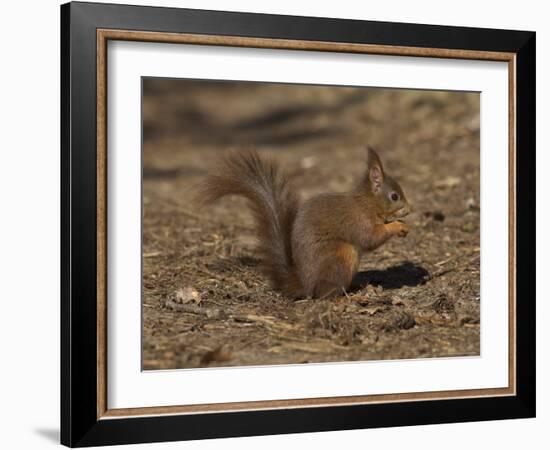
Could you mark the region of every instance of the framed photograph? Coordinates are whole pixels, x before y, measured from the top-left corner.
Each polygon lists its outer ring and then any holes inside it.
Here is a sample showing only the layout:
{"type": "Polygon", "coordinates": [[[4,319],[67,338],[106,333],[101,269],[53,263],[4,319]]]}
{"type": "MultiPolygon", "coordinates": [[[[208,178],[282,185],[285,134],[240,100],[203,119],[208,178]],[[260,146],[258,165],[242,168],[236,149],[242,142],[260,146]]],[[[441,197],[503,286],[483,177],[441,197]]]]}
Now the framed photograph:
{"type": "Polygon", "coordinates": [[[61,338],[61,442],[67,446],[84,446],[535,417],[535,32],[83,3],[71,3],[61,6],[61,142],[62,259],[61,338]]]}

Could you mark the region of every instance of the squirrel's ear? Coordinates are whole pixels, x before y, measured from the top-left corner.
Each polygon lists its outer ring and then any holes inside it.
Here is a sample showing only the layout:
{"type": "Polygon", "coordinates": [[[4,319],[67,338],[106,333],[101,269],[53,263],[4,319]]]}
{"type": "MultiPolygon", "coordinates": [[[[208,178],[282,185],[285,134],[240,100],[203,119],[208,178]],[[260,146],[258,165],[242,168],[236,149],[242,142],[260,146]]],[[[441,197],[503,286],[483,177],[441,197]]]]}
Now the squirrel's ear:
{"type": "Polygon", "coordinates": [[[382,164],[380,159],[378,155],[374,149],[370,146],[368,147],[367,166],[367,175],[371,190],[375,193],[379,192],[384,181],[384,172],[382,164]]]}

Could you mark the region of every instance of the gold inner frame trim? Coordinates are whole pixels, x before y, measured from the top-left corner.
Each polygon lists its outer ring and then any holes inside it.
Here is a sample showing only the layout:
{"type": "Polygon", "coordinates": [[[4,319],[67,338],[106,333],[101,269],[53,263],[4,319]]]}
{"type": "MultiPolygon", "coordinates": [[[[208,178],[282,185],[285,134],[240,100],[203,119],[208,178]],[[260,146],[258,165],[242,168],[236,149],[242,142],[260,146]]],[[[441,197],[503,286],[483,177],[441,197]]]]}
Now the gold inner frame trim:
{"type": "Polygon", "coordinates": [[[365,44],[242,37],[236,36],[208,35],[105,29],[97,29],[97,223],[97,419],[113,419],[125,417],[226,412],[249,410],[281,409],[395,402],[507,396],[516,395],[516,300],[515,296],[516,278],[515,258],[516,250],[515,221],[516,190],[515,167],[516,91],[516,53],[434,48],[430,48],[365,44]],[[352,396],[236,402],[193,405],[153,406],[148,407],[109,409],[107,403],[107,229],[107,46],[109,40],[191,44],[276,49],[373,54],[397,56],[424,57],[497,61],[508,62],[509,82],[509,289],[509,378],[508,387],[496,388],[352,396]]]}

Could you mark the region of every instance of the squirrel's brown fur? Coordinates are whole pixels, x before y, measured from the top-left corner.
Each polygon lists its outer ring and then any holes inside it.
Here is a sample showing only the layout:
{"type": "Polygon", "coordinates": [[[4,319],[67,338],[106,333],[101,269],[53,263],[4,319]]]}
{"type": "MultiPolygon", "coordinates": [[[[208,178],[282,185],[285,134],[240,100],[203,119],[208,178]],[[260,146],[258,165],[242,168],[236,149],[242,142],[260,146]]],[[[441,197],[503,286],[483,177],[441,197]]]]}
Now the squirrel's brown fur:
{"type": "Polygon", "coordinates": [[[248,199],[254,216],[258,241],[258,251],[261,261],[263,272],[271,281],[274,288],[292,296],[297,295],[300,290],[300,284],[294,268],[291,241],[292,227],[297,213],[298,203],[295,193],[290,188],[287,180],[280,172],[278,165],[271,161],[263,159],[254,151],[246,151],[233,153],[223,161],[219,174],[209,176],[207,180],[203,185],[198,197],[207,203],[211,203],[226,195],[240,195],[248,199]]]}
{"type": "Polygon", "coordinates": [[[205,202],[213,202],[226,195],[241,195],[249,200],[255,220],[263,271],[271,281],[274,288],[291,297],[324,297],[343,293],[350,285],[357,270],[362,253],[377,248],[393,236],[405,236],[408,231],[407,225],[399,221],[387,223],[390,218],[402,217],[408,214],[410,207],[399,184],[390,177],[385,175],[380,159],[375,151],[369,147],[366,175],[354,190],[346,193],[317,195],[300,206],[294,191],[276,163],[261,158],[256,151],[236,152],[225,159],[218,174],[209,176],[202,186],[198,197],[205,202]]]}

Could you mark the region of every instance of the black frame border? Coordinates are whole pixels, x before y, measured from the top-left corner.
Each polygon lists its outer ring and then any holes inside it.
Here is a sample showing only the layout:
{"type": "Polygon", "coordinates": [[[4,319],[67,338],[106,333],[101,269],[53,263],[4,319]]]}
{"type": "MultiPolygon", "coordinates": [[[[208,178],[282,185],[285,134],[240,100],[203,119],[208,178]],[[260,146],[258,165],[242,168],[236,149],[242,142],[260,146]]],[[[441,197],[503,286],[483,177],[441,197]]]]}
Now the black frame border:
{"type": "Polygon", "coordinates": [[[535,165],[535,57],[536,35],[532,32],[273,15],[74,2],[61,5],[61,443],[72,447],[322,431],[534,417],[536,408],[535,389],[535,165]],[[96,29],[113,29],[317,41],[516,53],[516,396],[454,399],[236,412],[97,419],[97,308],[96,143],[96,29]]]}

